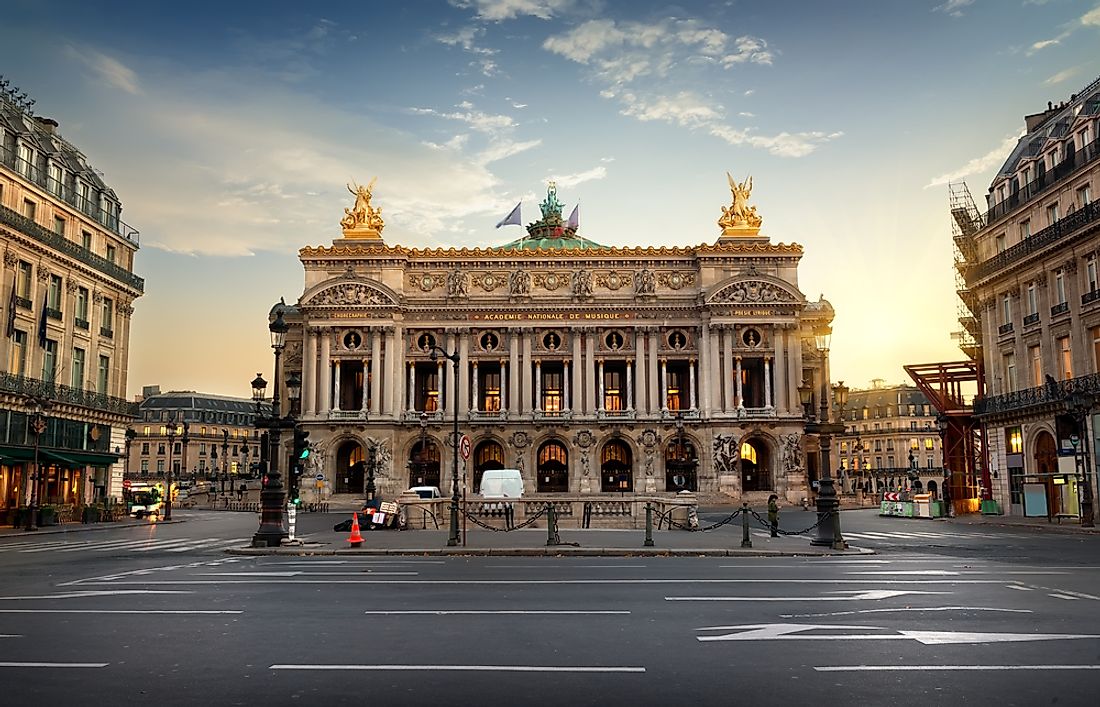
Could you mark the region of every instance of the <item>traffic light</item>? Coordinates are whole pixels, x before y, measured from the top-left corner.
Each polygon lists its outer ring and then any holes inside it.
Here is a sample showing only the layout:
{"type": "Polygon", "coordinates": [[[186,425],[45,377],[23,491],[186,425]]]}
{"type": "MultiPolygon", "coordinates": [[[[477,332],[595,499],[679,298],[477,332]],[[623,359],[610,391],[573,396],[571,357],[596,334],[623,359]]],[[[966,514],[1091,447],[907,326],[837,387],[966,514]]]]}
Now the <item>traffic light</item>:
{"type": "Polygon", "coordinates": [[[299,427],[294,427],[293,457],[296,463],[300,460],[304,460],[308,458],[310,453],[309,446],[309,431],[299,427]]]}

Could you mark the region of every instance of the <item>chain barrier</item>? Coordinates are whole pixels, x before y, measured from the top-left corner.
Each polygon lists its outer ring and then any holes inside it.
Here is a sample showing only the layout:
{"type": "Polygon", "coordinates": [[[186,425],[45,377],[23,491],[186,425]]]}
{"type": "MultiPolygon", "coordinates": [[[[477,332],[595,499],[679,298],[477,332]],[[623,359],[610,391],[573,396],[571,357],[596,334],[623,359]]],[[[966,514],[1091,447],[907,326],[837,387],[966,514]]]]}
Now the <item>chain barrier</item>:
{"type": "Polygon", "coordinates": [[[707,532],[718,528],[730,523],[742,512],[739,508],[727,517],[709,526],[703,527],[691,527],[678,522],[671,518],[671,514],[677,510],[677,507],[661,513],[657,513],[657,529],[661,528],[662,523],[667,523],[670,528],[675,528],[692,532],[707,532]]]}
{"type": "MultiPolygon", "coordinates": [[[[807,533],[817,528],[823,522],[834,514],[833,510],[820,515],[816,523],[803,530],[797,531],[788,531],[777,527],[776,530],[779,535],[789,536],[800,535],[807,533]]],[[[766,529],[770,531],[772,527],[770,523],[764,518],[759,515],[756,511],[749,509],[749,513],[766,529]]]]}
{"type": "Polygon", "coordinates": [[[479,527],[495,532],[509,532],[522,529],[531,526],[533,523],[546,514],[547,508],[544,506],[539,512],[527,519],[521,524],[511,527],[499,528],[483,522],[474,515],[465,509],[461,511],[466,518],[479,527]]]}

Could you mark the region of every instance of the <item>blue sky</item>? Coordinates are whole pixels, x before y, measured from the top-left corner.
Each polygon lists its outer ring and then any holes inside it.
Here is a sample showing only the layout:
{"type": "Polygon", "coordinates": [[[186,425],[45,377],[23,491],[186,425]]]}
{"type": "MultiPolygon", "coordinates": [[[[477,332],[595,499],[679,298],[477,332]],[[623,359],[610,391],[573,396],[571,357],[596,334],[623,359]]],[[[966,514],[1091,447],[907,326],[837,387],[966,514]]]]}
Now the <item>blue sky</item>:
{"type": "Polygon", "coordinates": [[[254,372],[271,370],[265,313],[281,295],[292,303],[303,290],[298,248],[331,243],[348,196],[344,184],[377,176],[376,203],[384,207],[386,242],[411,246],[490,246],[513,240],[520,230],[492,228],[522,198],[525,221],[532,220],[548,179],[556,179],[566,208],[581,203],[581,234],[605,245],[698,245],[718,238],[717,216],[730,198],[724,172],[755,177],[753,198],[771,241],[804,245],[799,285],[811,300],[823,294],[834,304],[833,374],[850,385],[866,386],[872,378],[904,382],[902,365],[962,358],[949,334],[957,328],[946,181],[964,178],[981,204],[993,174],[1023,129],[1023,116],[1068,97],[1100,74],[1100,2],[1096,0],[953,0],[630,2],[563,0],[415,0],[408,2],[190,2],[186,4],[7,0],[0,25],[0,73],[37,99],[36,112],[59,120],[61,133],[83,150],[124,202],[123,218],[142,232],[135,270],[146,279],[146,294],[134,304],[129,394],[148,384],[247,397],[254,372]]]}

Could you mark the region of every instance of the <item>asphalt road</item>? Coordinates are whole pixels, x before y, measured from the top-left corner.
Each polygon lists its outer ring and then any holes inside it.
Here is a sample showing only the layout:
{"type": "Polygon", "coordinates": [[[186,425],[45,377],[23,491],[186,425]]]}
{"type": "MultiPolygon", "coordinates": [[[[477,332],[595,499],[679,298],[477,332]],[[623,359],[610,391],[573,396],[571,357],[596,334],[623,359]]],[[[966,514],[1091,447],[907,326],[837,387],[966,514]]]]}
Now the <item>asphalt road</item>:
{"type": "MultiPolygon", "coordinates": [[[[347,557],[226,556],[220,549],[248,537],[255,528],[254,515],[180,511],[185,523],[0,540],[0,704],[122,704],[153,701],[158,705],[347,704],[611,705],[622,704],[928,704],[929,700],[1004,705],[1095,705],[1100,679],[1100,537],[881,519],[870,513],[844,513],[844,528],[880,552],[876,556],[755,558],[347,557]]],[[[316,516],[309,523],[331,527],[332,518],[316,516]]]]}

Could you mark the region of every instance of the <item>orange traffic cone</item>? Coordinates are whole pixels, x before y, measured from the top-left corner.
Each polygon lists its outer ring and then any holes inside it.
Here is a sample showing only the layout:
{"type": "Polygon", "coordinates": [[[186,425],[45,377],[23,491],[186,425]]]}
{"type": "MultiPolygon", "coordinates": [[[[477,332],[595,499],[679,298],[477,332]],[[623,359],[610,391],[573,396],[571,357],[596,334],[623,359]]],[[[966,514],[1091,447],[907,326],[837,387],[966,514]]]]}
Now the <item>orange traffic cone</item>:
{"type": "Polygon", "coordinates": [[[350,534],[348,540],[350,547],[355,548],[359,547],[363,542],[363,538],[361,535],[358,520],[358,514],[354,512],[350,534]]]}

